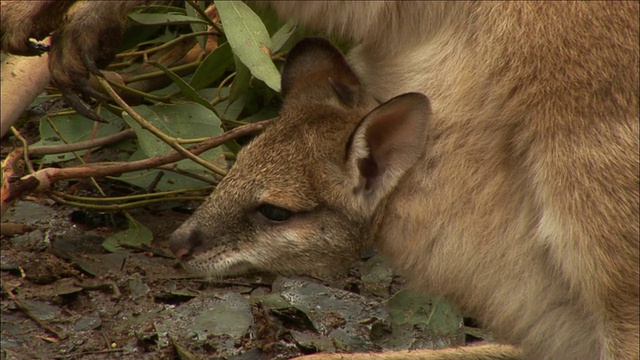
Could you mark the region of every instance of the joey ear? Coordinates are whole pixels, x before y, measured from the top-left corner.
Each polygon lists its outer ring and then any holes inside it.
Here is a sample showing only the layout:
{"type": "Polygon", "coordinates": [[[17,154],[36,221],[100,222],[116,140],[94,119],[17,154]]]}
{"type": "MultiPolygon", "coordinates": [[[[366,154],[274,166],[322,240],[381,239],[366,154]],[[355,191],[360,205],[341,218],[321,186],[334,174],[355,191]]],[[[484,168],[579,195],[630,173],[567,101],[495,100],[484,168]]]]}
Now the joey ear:
{"type": "Polygon", "coordinates": [[[415,164],[422,154],[425,145],[427,124],[431,114],[430,100],[424,95],[417,93],[408,93],[396,97],[379,106],[363,118],[352,134],[347,151],[347,156],[350,172],[357,185],[354,190],[357,196],[363,196],[367,204],[376,206],[379,201],[390,193],[404,174],[415,164]]]}
{"type": "Polygon", "coordinates": [[[348,64],[342,53],[327,40],[319,38],[307,38],[297,43],[290,52],[283,67],[281,87],[282,94],[285,99],[326,100],[334,97],[347,106],[355,105],[361,92],[361,84],[357,77],[348,64]]]}

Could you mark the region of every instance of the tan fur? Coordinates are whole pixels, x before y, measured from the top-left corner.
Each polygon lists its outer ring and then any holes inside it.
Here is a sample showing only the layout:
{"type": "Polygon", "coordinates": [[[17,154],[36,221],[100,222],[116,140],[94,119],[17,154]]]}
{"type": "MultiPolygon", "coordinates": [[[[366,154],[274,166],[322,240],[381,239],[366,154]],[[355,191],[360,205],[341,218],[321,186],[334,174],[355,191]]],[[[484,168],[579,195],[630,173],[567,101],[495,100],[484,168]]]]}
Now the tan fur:
{"type": "MultiPolygon", "coordinates": [[[[347,263],[373,242],[417,288],[451,300],[506,341],[522,348],[527,359],[638,359],[638,198],[638,73],[638,2],[340,2],[334,1],[300,2],[269,2],[282,17],[293,18],[319,31],[339,33],[359,43],[348,58],[363,88],[346,88],[360,95],[347,107],[328,94],[322,100],[301,87],[292,86],[278,121],[242,151],[235,167],[209,200],[173,235],[172,246],[187,267],[206,275],[221,276],[253,268],[285,272],[314,271],[347,263]],[[360,156],[368,152],[366,140],[350,142],[361,121],[375,106],[373,99],[381,101],[413,91],[428,95],[431,103],[421,158],[410,168],[399,167],[372,198],[364,196],[360,156]],[[265,220],[257,210],[266,202],[297,213],[290,220],[276,225],[265,220]]],[[[60,32],[59,62],[50,64],[62,83],[73,82],[75,76],[86,73],[79,57],[102,30],[97,30],[77,46],[64,40],[81,33],[74,31],[60,32]]],[[[103,18],[71,16],[66,24],[105,26],[119,23],[125,5],[114,12],[93,8],[103,18]]],[[[3,48],[17,45],[29,30],[11,34],[2,1],[3,48]]],[[[492,358],[479,350],[463,349],[454,354],[462,358],[492,358]]],[[[496,346],[496,358],[518,357],[496,346]]],[[[400,155],[400,164],[412,156],[400,155]]],[[[315,74],[308,84],[323,77],[315,74]]]]}
{"type": "Polygon", "coordinates": [[[521,359],[523,354],[519,351],[509,346],[501,345],[478,345],[478,346],[444,349],[436,351],[428,350],[419,350],[401,351],[382,353],[340,354],[317,354],[301,357],[295,359],[314,360],[417,360],[450,360],[497,359],[521,359]]]}
{"type": "Polygon", "coordinates": [[[322,266],[333,267],[368,244],[352,236],[365,233],[373,225],[375,243],[416,287],[451,300],[509,342],[520,346],[529,359],[634,359],[638,357],[638,3],[531,3],[527,2],[471,3],[304,3],[281,2],[274,5],[282,15],[299,17],[303,23],[320,29],[338,31],[360,43],[349,58],[365,89],[380,101],[410,91],[420,91],[430,97],[434,113],[428,123],[425,153],[391,193],[376,206],[372,224],[341,177],[349,176],[340,165],[341,153],[354,125],[370,108],[368,104],[345,112],[303,100],[286,102],[278,122],[244,150],[230,175],[198,213],[174,234],[174,244],[196,233],[199,245],[185,263],[194,270],[217,276],[248,268],[284,271],[306,271],[322,266]],[[250,220],[260,203],[270,203],[302,214],[274,227],[250,220]]]}
{"type": "Polygon", "coordinates": [[[513,359],[522,359],[522,352],[510,346],[502,345],[478,345],[465,347],[445,349],[436,351],[428,350],[420,350],[398,351],[383,353],[345,354],[316,354],[302,357],[296,359],[315,360],[405,360],[409,359],[414,360],[480,360],[513,359]]]}

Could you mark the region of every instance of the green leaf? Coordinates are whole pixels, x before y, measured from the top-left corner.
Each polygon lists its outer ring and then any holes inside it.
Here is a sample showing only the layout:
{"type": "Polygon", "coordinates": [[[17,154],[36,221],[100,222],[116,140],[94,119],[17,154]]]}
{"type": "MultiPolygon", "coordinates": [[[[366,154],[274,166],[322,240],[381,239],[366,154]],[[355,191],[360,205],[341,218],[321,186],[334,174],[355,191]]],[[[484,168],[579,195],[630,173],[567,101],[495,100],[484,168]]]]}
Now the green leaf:
{"type": "Polygon", "coordinates": [[[193,17],[182,15],[171,14],[149,13],[132,13],[134,14],[129,14],[129,18],[135,22],[142,25],[176,25],[196,23],[205,24],[208,23],[204,20],[193,17]]]}
{"type": "Polygon", "coordinates": [[[122,38],[122,42],[118,45],[118,52],[123,52],[128,51],[136,47],[144,45],[146,43],[163,43],[173,39],[176,35],[172,34],[164,35],[165,38],[169,37],[171,38],[165,39],[157,37],[159,26],[148,26],[138,25],[134,26],[128,27],[122,38]]]}
{"type": "Polygon", "coordinates": [[[434,329],[444,333],[455,331],[459,328],[459,316],[456,310],[451,306],[445,302],[437,298],[430,298],[424,295],[405,289],[403,289],[388,300],[388,309],[394,323],[399,325],[406,324],[413,326],[420,325],[427,325],[434,329]]]}
{"type": "Polygon", "coordinates": [[[387,301],[387,307],[391,320],[392,333],[376,342],[383,348],[395,350],[405,349],[442,347],[460,345],[464,343],[463,321],[456,308],[439,298],[433,298],[408,290],[404,288],[387,301]]]}
{"type": "Polygon", "coordinates": [[[385,298],[389,297],[389,289],[393,279],[393,275],[392,271],[381,256],[378,254],[369,259],[360,267],[361,279],[365,291],[371,294],[385,298]]]}
{"type": "Polygon", "coordinates": [[[47,101],[51,101],[51,100],[56,98],[60,98],[60,95],[54,95],[48,94],[45,92],[43,92],[34,99],[34,100],[29,106],[30,109],[38,108],[40,105],[47,101]]]}
{"type": "Polygon", "coordinates": [[[132,219],[129,219],[129,228],[126,230],[115,234],[105,239],[105,240],[102,244],[105,249],[111,252],[120,252],[127,251],[127,249],[122,247],[123,244],[129,247],[139,247],[142,245],[151,245],[153,238],[151,231],[146,227],[140,223],[132,219]]]}
{"type": "Polygon", "coordinates": [[[233,55],[229,43],[225,42],[209,54],[207,56],[197,68],[190,82],[191,87],[197,90],[203,89],[211,84],[223,75],[227,69],[234,65],[233,55]]]}
{"type": "Polygon", "coordinates": [[[186,14],[184,7],[172,6],[166,3],[155,3],[150,1],[145,5],[137,7],[137,12],[135,9],[134,12],[139,13],[154,13],[175,14],[186,14]]]}
{"type": "MultiPolygon", "coordinates": [[[[177,36],[177,34],[166,29],[163,33],[155,37],[143,42],[134,43],[130,46],[135,46],[139,48],[150,45],[162,44],[174,40],[177,36]]],[[[159,27],[147,27],[139,26],[135,28],[153,29],[157,29],[159,27]]],[[[140,66],[137,63],[136,66],[140,66]]]]}
{"type": "MultiPolygon", "coordinates": [[[[218,103],[214,106],[219,117],[226,120],[237,120],[243,109],[246,103],[246,96],[240,96],[240,98],[235,101],[231,104],[229,103],[228,98],[218,103]]],[[[220,89],[214,88],[208,88],[197,91],[199,95],[207,99],[212,99],[216,97],[219,93],[220,97],[224,97],[229,95],[230,91],[230,87],[224,87],[220,89]]]]}
{"type": "MultiPolygon", "coordinates": [[[[144,118],[166,134],[177,138],[188,139],[216,136],[223,132],[220,119],[210,110],[196,103],[182,103],[170,105],[162,104],[150,106],[138,106],[133,108],[144,118]]],[[[124,119],[136,132],[141,149],[148,158],[168,153],[172,148],[150,132],[144,129],[134,120],[125,113],[124,119]]],[[[199,157],[213,163],[217,162],[223,155],[219,147],[200,154],[199,157]]],[[[208,174],[201,166],[191,161],[184,160],[177,163],[181,169],[197,171],[203,174],[208,174]]]]}
{"type": "Polygon", "coordinates": [[[276,32],[271,38],[272,44],[270,48],[272,54],[280,50],[285,46],[295,32],[296,28],[295,24],[291,21],[289,21],[276,32]]]}
{"type": "MultiPolygon", "coordinates": [[[[185,6],[187,15],[194,18],[200,18],[200,16],[193,6],[190,4],[185,2],[185,6]]],[[[208,25],[200,23],[191,23],[190,26],[193,32],[201,32],[206,31],[208,25]]],[[[198,36],[197,40],[202,50],[206,49],[207,36],[198,36]]],[[[204,10],[205,3],[204,1],[196,1],[197,6],[204,10]]]]}
{"type": "Polygon", "coordinates": [[[247,66],[253,76],[263,81],[272,89],[279,92],[280,90],[280,74],[272,61],[270,56],[271,40],[267,31],[264,25],[260,19],[247,5],[239,1],[217,1],[216,5],[223,23],[226,35],[235,55],[239,58],[241,62],[247,66]]]}
{"type": "Polygon", "coordinates": [[[228,100],[229,104],[233,104],[237,100],[244,94],[246,94],[251,82],[251,74],[249,69],[236,57],[234,57],[236,61],[236,73],[233,84],[231,85],[231,89],[228,100]]]}
{"type": "Polygon", "coordinates": [[[203,98],[185,81],[179,76],[161,64],[157,62],[149,62],[160,69],[180,88],[182,93],[189,99],[205,107],[214,112],[216,112],[214,108],[207,100],[203,98]]]}
{"type": "MultiPolygon", "coordinates": [[[[121,118],[104,109],[100,113],[109,123],[97,123],[89,120],[79,114],[55,116],[51,117],[51,121],[61,134],[57,133],[48,121],[46,117],[41,118],[40,123],[40,134],[41,140],[31,146],[61,145],[83,141],[91,140],[95,125],[97,127],[94,138],[115,134],[123,129],[125,124],[121,118]]],[[[75,159],[74,154],[70,152],[59,154],[47,155],[42,158],[42,162],[46,164],[59,163],[75,159]]],[[[87,150],[75,151],[80,156],[86,153],[87,150]]]]}

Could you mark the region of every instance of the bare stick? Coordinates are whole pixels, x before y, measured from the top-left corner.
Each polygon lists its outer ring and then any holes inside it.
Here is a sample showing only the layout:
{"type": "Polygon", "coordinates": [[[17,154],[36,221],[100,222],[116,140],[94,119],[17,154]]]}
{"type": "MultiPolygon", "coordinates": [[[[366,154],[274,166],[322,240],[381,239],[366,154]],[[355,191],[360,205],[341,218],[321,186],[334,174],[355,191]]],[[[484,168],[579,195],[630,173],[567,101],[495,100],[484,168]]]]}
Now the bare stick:
{"type": "Polygon", "coordinates": [[[64,153],[93,148],[102,146],[117,142],[122,140],[134,138],[136,137],[134,129],[128,129],[118,133],[94,139],[70,144],[42,146],[31,146],[27,149],[30,156],[35,156],[64,153]]]}
{"type": "MultiPolygon", "coordinates": [[[[102,162],[67,168],[47,168],[18,179],[16,175],[16,162],[22,157],[23,149],[21,148],[13,151],[7,158],[3,167],[2,200],[2,215],[14,200],[26,192],[34,191],[45,192],[51,184],[61,180],[93,177],[116,176],[126,172],[148,169],[179,161],[185,157],[181,154],[174,150],[168,154],[138,161],[126,162],[102,162]]],[[[196,155],[240,137],[261,132],[272,120],[265,120],[260,122],[242,126],[206,140],[188,149],[191,154],[196,155]]]]}

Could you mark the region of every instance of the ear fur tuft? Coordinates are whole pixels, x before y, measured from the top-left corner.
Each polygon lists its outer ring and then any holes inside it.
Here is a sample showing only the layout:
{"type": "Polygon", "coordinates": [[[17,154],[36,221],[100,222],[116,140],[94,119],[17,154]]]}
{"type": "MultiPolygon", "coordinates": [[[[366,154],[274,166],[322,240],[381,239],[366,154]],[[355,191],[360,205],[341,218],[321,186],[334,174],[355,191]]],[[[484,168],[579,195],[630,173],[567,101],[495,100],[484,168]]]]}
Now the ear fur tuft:
{"type": "Polygon", "coordinates": [[[361,84],[357,77],[348,64],[342,53],[327,40],[320,38],[308,38],[299,42],[290,52],[284,65],[282,75],[282,96],[286,99],[323,100],[329,97],[336,98],[345,105],[350,106],[357,104],[361,90],[361,84]]]}

